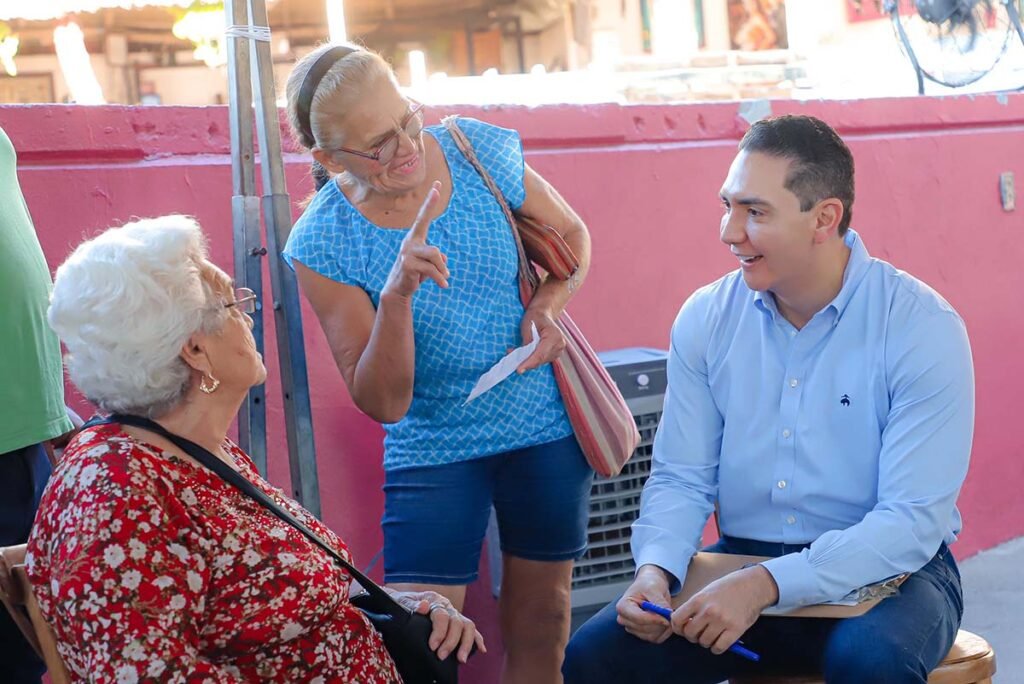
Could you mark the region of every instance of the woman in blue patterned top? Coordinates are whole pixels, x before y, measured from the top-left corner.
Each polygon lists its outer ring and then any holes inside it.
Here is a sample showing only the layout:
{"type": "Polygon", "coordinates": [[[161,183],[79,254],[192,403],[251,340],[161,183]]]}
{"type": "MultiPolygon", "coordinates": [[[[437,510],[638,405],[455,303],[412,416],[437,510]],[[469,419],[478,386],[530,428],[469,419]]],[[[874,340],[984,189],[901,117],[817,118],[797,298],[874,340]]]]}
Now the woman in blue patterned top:
{"type": "MultiPolygon", "coordinates": [[[[565,282],[547,279],[525,309],[519,298],[516,245],[501,207],[442,126],[424,128],[422,106],[402,96],[387,62],[369,50],[327,45],[298,62],[287,84],[289,116],[298,141],[311,150],[319,189],[295,225],[284,252],[320,322],[356,406],[385,425],[385,512],[383,517],[385,581],[396,589],[437,590],[462,609],[467,585],[476,579],[481,546],[492,504],[497,512],[504,561],[500,609],[506,655],[505,682],[556,682],[569,629],[571,564],[585,549],[591,472],[574,437],[549,363],[561,353],[566,342],[555,322],[571,295],[565,282]],[[531,325],[539,331],[539,345],[511,377],[468,404],[466,400],[478,378],[511,349],[532,339],[531,325]]],[[[590,251],[587,227],[553,188],[524,162],[519,134],[471,119],[458,122],[511,206],[556,228],[581,260],[580,279],[586,275],[590,251]]]]}

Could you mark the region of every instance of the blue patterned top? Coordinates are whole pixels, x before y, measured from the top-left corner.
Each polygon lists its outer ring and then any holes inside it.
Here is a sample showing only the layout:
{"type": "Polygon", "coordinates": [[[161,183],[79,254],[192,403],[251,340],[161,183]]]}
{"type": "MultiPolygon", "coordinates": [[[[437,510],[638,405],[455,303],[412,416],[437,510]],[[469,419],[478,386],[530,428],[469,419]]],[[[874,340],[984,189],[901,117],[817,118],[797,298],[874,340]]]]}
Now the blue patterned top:
{"type": "MultiPolygon", "coordinates": [[[[525,311],[518,294],[517,249],[502,209],[442,125],[424,129],[439,142],[451,174],[453,190],[447,209],[431,224],[428,241],[448,256],[449,288],[444,291],[432,281],[423,282],[412,301],[415,349],[415,375],[412,404],[406,416],[398,423],[386,424],[384,469],[452,463],[557,440],[573,434],[550,365],[511,377],[467,405],[463,405],[476,381],[511,348],[523,344],[519,326],[525,311]]],[[[320,190],[294,226],[283,253],[289,265],[294,258],[329,279],[362,288],[376,306],[406,230],[379,227],[364,218],[332,181],[320,190]]],[[[458,123],[511,206],[519,207],[525,199],[522,145],[517,132],[462,117],[458,123]]]]}

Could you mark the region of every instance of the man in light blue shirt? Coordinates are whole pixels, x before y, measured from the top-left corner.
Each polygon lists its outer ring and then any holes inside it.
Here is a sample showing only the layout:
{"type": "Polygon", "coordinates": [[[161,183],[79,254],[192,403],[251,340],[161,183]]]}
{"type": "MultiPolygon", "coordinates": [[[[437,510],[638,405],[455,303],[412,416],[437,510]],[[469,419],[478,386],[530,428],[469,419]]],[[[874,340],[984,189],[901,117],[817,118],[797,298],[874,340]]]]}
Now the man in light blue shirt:
{"type": "Polygon", "coordinates": [[[563,671],[567,682],[716,682],[748,672],[823,672],[828,683],[923,683],[953,645],[962,613],[961,581],[949,548],[962,524],[955,502],[968,468],[975,413],[972,360],[964,323],[952,307],[926,284],[869,255],[859,236],[849,228],[854,195],[852,154],[834,131],[816,118],[788,116],[757,122],[745,136],[722,189],[721,238],[739,261],[741,268],[691,295],[673,324],[664,415],[654,445],[653,467],[633,529],[632,546],[638,570],[632,587],[578,631],[569,646],[563,671]],[[717,501],[723,538],[710,550],[773,557],[717,580],[682,605],[671,603],[717,501]],[[770,605],[782,610],[839,599],[856,588],[903,573],[912,573],[899,592],[860,617],[838,620],[757,616],[770,605]],[[762,655],[756,664],[725,651],[742,636],[745,647],[762,655]],[[640,609],[643,600],[675,608],[670,620],[640,609]]]}

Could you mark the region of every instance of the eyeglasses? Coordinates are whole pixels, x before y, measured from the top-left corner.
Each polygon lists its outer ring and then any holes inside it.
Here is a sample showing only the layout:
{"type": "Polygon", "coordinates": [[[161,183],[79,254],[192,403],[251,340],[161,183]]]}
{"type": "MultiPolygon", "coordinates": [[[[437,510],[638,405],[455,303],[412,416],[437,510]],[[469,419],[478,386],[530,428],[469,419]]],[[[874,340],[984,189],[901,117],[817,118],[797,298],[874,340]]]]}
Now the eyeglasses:
{"type": "Polygon", "coordinates": [[[400,139],[399,135],[403,131],[411,140],[419,136],[423,129],[424,123],[422,111],[426,105],[414,102],[412,108],[403,119],[398,127],[381,143],[371,152],[364,152],[342,147],[338,148],[340,151],[375,161],[382,165],[388,164],[394,157],[397,152],[400,139]]]}
{"type": "Polygon", "coordinates": [[[224,308],[229,308],[236,307],[241,312],[247,314],[252,314],[256,312],[257,302],[257,295],[251,289],[245,288],[239,288],[234,291],[234,301],[224,304],[224,308]]]}

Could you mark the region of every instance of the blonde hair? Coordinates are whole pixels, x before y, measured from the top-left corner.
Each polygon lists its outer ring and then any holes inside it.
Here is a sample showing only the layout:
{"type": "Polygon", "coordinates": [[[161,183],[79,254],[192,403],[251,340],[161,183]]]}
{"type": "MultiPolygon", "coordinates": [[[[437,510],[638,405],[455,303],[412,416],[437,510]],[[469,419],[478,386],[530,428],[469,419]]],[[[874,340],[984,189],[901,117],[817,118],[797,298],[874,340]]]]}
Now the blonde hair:
{"type": "Polygon", "coordinates": [[[127,413],[158,417],[181,401],[189,385],[192,370],[180,357],[182,348],[196,331],[217,332],[228,316],[211,282],[206,241],[195,219],[173,215],[135,221],[106,231],[78,246],[57,271],[48,312],[49,324],[68,348],[65,362],[71,381],[103,411],[127,413]]]}
{"type": "Polygon", "coordinates": [[[330,44],[323,44],[299,60],[291,72],[286,83],[287,113],[294,137],[299,144],[308,149],[318,146],[322,149],[331,150],[342,146],[340,124],[356,99],[371,85],[381,79],[395,81],[394,73],[386,61],[374,51],[364,48],[360,48],[336,61],[323,77],[314,94],[310,106],[310,130],[312,138],[301,127],[298,112],[298,95],[307,74],[317,59],[334,46],[330,44]]]}

